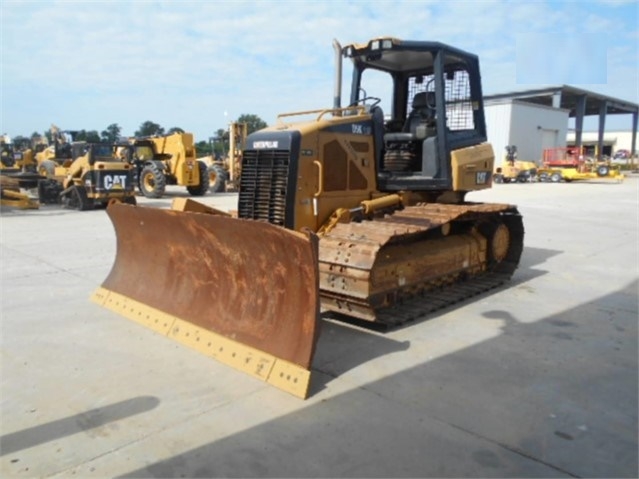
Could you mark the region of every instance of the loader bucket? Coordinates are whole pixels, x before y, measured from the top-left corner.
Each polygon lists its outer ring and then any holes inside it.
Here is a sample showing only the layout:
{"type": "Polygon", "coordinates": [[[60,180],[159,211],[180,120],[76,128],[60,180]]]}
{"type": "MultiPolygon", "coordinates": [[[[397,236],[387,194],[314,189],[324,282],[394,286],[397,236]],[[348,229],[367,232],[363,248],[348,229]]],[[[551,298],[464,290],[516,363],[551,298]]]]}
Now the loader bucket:
{"type": "Polygon", "coordinates": [[[312,358],[319,333],[318,242],[314,233],[302,234],[263,222],[199,213],[115,204],[108,207],[107,212],[114,226],[117,239],[117,253],[111,272],[92,298],[97,303],[196,349],[205,354],[303,398],[307,397],[312,358]]]}

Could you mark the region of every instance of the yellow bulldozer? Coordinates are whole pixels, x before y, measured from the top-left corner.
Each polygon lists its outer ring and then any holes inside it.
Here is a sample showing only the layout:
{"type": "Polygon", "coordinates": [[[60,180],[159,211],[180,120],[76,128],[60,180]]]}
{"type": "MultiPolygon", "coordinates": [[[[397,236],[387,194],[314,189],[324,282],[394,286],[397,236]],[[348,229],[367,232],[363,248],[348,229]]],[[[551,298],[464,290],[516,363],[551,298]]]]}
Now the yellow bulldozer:
{"type": "Polygon", "coordinates": [[[308,396],[311,366],[320,328],[320,311],[382,326],[391,326],[409,321],[507,282],[518,265],[523,248],[523,221],[515,205],[467,202],[466,193],[491,188],[494,163],[493,149],[487,142],[478,56],[438,42],[406,41],[384,36],[361,44],[340,45],[334,41],[336,64],[334,103],[329,109],[280,114],[275,125],[249,135],[243,152],[237,218],[184,198],[170,210],[116,205],[107,209],[117,236],[117,252],[112,271],[91,298],[99,304],[299,397],[308,396]],[[354,70],[348,105],[341,106],[342,58],[350,59],[354,70]],[[388,87],[378,97],[365,93],[382,85],[388,87]]]}
{"type": "Polygon", "coordinates": [[[181,133],[177,132],[169,135],[133,138],[129,140],[128,148],[121,148],[121,153],[134,168],[136,182],[141,193],[147,198],[159,198],[163,196],[167,185],[176,185],[185,186],[188,192],[193,196],[203,196],[209,190],[209,177],[206,164],[197,160],[193,137],[192,133],[181,133]]]}

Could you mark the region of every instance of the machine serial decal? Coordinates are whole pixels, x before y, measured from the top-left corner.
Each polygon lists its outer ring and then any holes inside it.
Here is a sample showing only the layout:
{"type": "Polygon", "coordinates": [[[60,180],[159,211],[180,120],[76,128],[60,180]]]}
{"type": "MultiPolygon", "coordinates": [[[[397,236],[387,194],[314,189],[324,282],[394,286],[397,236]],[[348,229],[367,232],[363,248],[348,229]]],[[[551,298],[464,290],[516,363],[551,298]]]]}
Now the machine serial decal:
{"type": "Polygon", "coordinates": [[[485,184],[487,183],[489,176],[489,172],[485,171],[480,171],[476,173],[476,184],[480,185],[485,184]]]}
{"type": "Polygon", "coordinates": [[[367,126],[360,124],[355,123],[351,125],[352,127],[352,132],[353,134],[364,135],[370,135],[371,133],[371,128],[367,126]]]}
{"type": "Polygon", "coordinates": [[[278,148],[279,141],[254,141],[253,144],[253,148],[255,149],[259,149],[278,148]]]}

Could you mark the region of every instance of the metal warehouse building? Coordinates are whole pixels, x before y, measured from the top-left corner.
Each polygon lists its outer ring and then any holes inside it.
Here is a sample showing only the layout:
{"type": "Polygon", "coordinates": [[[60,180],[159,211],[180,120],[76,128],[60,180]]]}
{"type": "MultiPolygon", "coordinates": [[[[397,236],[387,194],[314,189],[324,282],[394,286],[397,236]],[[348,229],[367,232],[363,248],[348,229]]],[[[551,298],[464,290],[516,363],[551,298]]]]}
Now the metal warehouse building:
{"type": "Polygon", "coordinates": [[[569,118],[575,118],[575,129],[572,144],[579,147],[584,145],[583,121],[586,116],[597,116],[599,126],[596,138],[597,151],[599,156],[606,153],[605,124],[607,116],[620,114],[631,115],[630,151],[636,151],[636,141],[639,111],[639,105],[633,103],[565,85],[539,89],[491,95],[484,97],[488,141],[493,144],[497,165],[501,164],[504,158],[506,145],[517,145],[519,160],[539,161],[545,148],[566,147],[569,118]]]}

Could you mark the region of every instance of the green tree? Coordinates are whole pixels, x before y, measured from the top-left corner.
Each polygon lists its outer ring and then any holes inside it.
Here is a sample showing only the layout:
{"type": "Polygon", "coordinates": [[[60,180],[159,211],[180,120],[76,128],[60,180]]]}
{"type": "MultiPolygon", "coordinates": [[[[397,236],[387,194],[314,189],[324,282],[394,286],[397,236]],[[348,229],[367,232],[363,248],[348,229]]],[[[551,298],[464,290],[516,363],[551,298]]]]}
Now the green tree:
{"type": "Polygon", "coordinates": [[[171,127],[167,132],[168,135],[176,133],[185,133],[185,130],[181,129],[183,128],[175,127],[171,127]]]}
{"type": "Polygon", "coordinates": [[[73,141],[87,141],[87,134],[86,130],[80,130],[74,133],[76,134],[73,137],[73,141]]]}
{"type": "Polygon", "coordinates": [[[216,132],[214,137],[210,138],[210,141],[212,145],[212,150],[215,156],[222,157],[226,156],[228,149],[229,131],[221,128],[216,131],[216,132]]]}
{"type": "Polygon", "coordinates": [[[196,146],[196,150],[198,158],[199,157],[208,156],[212,154],[212,144],[204,140],[200,140],[202,141],[197,142],[195,146],[196,146]]]}
{"type": "Polygon", "coordinates": [[[117,123],[113,123],[106,127],[106,128],[101,134],[101,138],[103,142],[108,143],[115,143],[119,140],[121,133],[121,127],[117,123]]]}
{"type": "Polygon", "coordinates": [[[98,143],[101,141],[100,136],[96,130],[87,131],[83,129],[76,132],[73,138],[74,141],[85,141],[91,143],[98,143]]]}
{"type": "Polygon", "coordinates": [[[139,129],[134,134],[134,136],[138,137],[158,135],[164,135],[164,128],[158,124],[151,121],[146,121],[140,125],[139,129]]]}
{"type": "Polygon", "coordinates": [[[92,143],[100,143],[101,139],[99,134],[96,130],[86,131],[86,141],[92,143]]]}
{"type": "Polygon", "coordinates": [[[267,123],[263,121],[260,117],[254,114],[241,114],[237,121],[239,123],[247,123],[248,135],[256,131],[268,127],[267,123]]]}

